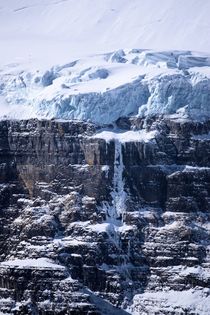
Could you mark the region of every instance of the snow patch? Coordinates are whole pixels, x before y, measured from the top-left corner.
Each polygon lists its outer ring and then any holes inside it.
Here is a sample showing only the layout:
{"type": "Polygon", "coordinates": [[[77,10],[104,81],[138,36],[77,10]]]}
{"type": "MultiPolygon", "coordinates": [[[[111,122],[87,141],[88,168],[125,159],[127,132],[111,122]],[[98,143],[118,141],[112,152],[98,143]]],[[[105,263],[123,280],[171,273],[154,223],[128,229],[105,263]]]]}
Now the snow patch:
{"type": "Polygon", "coordinates": [[[141,314],[144,315],[148,314],[153,315],[163,312],[174,312],[174,308],[178,312],[183,312],[187,309],[197,314],[208,315],[210,312],[210,289],[207,288],[202,290],[202,289],[197,288],[189,290],[181,291],[167,291],[147,292],[143,294],[136,295],[133,300],[133,305],[129,309],[133,315],[137,315],[141,314]]]}
{"type": "Polygon", "coordinates": [[[93,136],[93,138],[99,139],[103,139],[104,140],[108,143],[111,141],[119,142],[123,144],[123,143],[132,142],[148,142],[155,138],[156,134],[157,136],[157,131],[153,131],[147,132],[146,130],[134,131],[130,130],[125,132],[119,133],[111,131],[104,131],[100,132],[93,136]]]}
{"type": "Polygon", "coordinates": [[[52,260],[45,258],[40,258],[36,259],[22,259],[24,260],[18,259],[6,261],[0,263],[0,266],[5,267],[13,267],[22,269],[23,268],[25,269],[30,268],[47,269],[45,268],[65,270],[65,267],[54,263],[52,260]]]}

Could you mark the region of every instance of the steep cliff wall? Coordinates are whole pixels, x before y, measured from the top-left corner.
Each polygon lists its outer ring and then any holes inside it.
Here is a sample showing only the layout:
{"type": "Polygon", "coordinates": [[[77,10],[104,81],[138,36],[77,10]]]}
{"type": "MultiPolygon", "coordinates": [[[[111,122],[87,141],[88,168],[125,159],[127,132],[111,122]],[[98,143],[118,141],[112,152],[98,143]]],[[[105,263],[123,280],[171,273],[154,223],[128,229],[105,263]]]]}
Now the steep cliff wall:
{"type": "Polygon", "coordinates": [[[0,311],[6,314],[168,314],[209,314],[210,258],[209,254],[210,164],[210,121],[202,122],[155,117],[147,120],[138,118],[122,119],[117,121],[118,131],[112,129],[102,130],[93,124],[75,121],[36,120],[0,121],[0,223],[1,227],[0,244],[0,311]],[[184,304],[185,296],[191,297],[184,304]]]}

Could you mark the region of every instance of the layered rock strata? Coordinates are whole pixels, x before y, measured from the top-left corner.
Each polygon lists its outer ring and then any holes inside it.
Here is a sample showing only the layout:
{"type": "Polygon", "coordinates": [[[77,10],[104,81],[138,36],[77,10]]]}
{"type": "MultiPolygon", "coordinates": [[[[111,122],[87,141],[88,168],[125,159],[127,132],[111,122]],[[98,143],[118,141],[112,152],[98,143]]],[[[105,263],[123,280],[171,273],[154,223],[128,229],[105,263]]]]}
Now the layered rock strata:
{"type": "Polygon", "coordinates": [[[96,125],[78,121],[35,120],[0,121],[0,311],[5,314],[151,314],[189,314],[209,314],[210,258],[209,220],[210,200],[210,121],[200,122],[160,117],[145,120],[138,118],[123,118],[116,121],[117,129],[109,125],[103,130],[96,125]],[[189,303],[183,303],[183,299],[190,296],[189,303]],[[106,134],[110,133],[117,135],[108,139],[106,134]],[[195,306],[192,302],[193,298],[199,300],[195,306]],[[182,295],[171,302],[171,297],[182,295]],[[129,137],[131,131],[135,137],[129,137]]]}

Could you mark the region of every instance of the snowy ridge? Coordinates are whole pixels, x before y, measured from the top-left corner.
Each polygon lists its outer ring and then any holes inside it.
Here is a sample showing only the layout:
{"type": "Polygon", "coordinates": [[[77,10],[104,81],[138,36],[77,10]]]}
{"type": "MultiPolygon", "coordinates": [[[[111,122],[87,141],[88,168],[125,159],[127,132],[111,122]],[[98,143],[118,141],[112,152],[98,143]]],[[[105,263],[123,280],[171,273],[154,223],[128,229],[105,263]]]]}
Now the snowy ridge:
{"type": "Polygon", "coordinates": [[[210,94],[210,60],[209,56],[194,53],[187,51],[183,52],[175,51],[153,51],[135,49],[131,50],[119,50],[111,53],[90,56],[86,58],[55,66],[46,71],[27,71],[17,67],[12,68],[4,67],[0,73],[0,95],[1,117],[5,115],[10,118],[30,118],[34,117],[45,118],[76,119],[90,121],[101,125],[112,123],[122,116],[137,115],[144,116],[158,114],[176,114],[182,117],[202,118],[210,116],[209,102],[210,94]]]}

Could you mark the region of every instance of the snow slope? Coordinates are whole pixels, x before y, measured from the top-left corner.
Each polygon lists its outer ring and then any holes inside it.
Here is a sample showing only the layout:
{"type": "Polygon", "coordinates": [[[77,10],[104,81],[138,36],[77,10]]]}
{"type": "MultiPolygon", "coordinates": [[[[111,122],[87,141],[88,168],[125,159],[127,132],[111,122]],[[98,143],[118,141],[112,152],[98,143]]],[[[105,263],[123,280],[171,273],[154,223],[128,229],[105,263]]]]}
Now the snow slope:
{"type": "Polygon", "coordinates": [[[122,48],[130,48],[137,47],[163,50],[192,50],[210,52],[210,25],[209,21],[210,11],[210,0],[110,0],[0,0],[0,65],[11,63],[24,63],[49,67],[56,63],[67,62],[72,58],[77,58],[89,54],[114,50],[122,48]]]}

